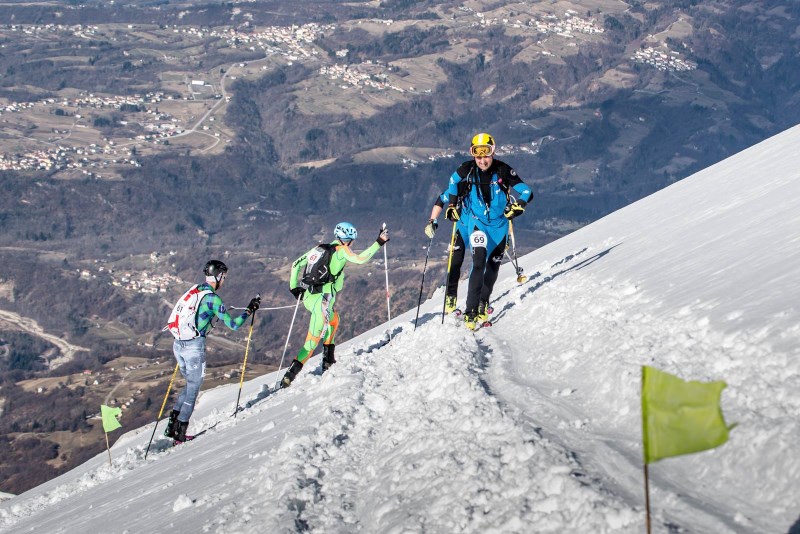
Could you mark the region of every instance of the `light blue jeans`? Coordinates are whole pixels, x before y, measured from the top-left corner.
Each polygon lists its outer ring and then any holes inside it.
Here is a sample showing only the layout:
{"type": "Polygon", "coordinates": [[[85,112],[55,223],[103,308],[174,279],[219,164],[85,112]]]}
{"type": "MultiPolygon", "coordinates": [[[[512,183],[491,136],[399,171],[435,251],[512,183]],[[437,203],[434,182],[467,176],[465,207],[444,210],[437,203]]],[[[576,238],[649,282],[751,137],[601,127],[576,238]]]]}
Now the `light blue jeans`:
{"type": "Polygon", "coordinates": [[[180,412],[178,420],[182,422],[188,422],[192,414],[197,397],[204,379],[206,364],[205,347],[205,337],[199,337],[187,341],[175,340],[173,344],[173,351],[181,373],[186,382],[186,386],[180,393],[174,406],[174,410],[180,412]]]}

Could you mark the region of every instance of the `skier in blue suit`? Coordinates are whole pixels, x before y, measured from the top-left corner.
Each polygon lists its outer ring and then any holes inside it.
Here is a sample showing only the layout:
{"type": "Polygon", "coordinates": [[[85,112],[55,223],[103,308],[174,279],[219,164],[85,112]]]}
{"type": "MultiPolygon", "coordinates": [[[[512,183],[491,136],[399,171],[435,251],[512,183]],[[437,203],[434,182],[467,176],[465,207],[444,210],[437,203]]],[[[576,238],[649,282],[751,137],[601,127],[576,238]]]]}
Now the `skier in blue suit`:
{"type": "Polygon", "coordinates": [[[533,197],[531,190],[508,164],[494,158],[495,142],[492,136],[482,132],[473,137],[470,148],[473,159],[466,161],[451,175],[447,191],[448,203],[444,217],[454,222],[464,219],[458,230],[465,232],[464,239],[469,245],[473,260],[465,311],[465,324],[473,330],[478,324],[488,319],[488,305],[506,247],[509,225],[509,221],[522,214],[533,197]]]}

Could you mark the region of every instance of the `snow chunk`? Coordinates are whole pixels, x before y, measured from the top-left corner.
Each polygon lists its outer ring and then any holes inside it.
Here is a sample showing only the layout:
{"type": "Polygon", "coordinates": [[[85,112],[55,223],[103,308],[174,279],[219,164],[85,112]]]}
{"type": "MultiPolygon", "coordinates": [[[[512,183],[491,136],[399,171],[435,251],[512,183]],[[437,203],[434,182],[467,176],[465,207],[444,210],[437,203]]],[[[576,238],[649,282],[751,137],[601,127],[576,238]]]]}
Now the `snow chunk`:
{"type": "Polygon", "coordinates": [[[175,501],[173,505],[173,512],[177,512],[194,506],[194,500],[189,497],[185,494],[181,494],[175,501]]]}

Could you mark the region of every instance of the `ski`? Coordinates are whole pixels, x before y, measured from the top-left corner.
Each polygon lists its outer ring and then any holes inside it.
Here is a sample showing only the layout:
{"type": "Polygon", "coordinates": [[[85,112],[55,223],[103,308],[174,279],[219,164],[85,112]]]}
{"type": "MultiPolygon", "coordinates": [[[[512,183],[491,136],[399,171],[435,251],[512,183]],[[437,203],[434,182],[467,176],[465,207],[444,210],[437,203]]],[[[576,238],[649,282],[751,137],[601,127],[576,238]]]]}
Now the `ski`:
{"type": "Polygon", "coordinates": [[[257,396],[253,399],[247,402],[244,407],[240,407],[239,411],[250,408],[257,403],[264,399],[268,397],[280,389],[280,387],[276,388],[271,388],[267,387],[266,389],[259,392],[257,396]]]}
{"type": "Polygon", "coordinates": [[[191,436],[186,435],[186,441],[182,442],[178,442],[173,439],[173,447],[192,441],[214,428],[219,424],[219,420],[212,425],[195,434],[191,436]]]}
{"type": "Polygon", "coordinates": [[[194,434],[193,439],[197,438],[197,437],[202,435],[216,427],[219,423],[219,420],[212,425],[204,429],[196,434],[194,434]]]}
{"type": "Polygon", "coordinates": [[[274,389],[267,386],[263,385],[261,391],[257,394],[256,398],[251,400],[247,402],[244,406],[240,405],[237,406],[235,412],[230,417],[235,417],[239,413],[246,409],[248,409],[265,398],[274,393],[281,388],[274,389]]]}

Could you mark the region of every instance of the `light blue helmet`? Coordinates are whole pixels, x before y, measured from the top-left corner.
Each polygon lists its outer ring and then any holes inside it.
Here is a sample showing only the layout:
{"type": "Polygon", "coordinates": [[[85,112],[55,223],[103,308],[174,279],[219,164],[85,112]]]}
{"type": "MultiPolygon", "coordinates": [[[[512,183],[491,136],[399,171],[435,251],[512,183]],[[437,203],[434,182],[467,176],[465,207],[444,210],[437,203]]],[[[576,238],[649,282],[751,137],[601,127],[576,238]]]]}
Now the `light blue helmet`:
{"type": "Polygon", "coordinates": [[[357,238],[357,230],[351,223],[347,222],[340,222],[335,228],[334,232],[334,236],[338,239],[344,241],[348,241],[353,240],[357,238]]]}

